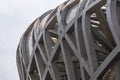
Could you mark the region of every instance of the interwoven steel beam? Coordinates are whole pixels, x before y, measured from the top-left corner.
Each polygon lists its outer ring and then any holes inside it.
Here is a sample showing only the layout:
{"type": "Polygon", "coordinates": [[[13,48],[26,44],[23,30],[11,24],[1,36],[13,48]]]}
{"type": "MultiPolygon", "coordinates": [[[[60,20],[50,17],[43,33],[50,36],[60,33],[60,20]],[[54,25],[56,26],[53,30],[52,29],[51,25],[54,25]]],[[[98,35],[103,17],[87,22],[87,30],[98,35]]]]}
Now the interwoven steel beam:
{"type": "Polygon", "coordinates": [[[38,18],[31,24],[23,35],[18,46],[17,53],[17,63],[20,80],[120,80],[120,0],[68,0],[60,5],[56,8],[43,14],[42,16],[38,18]]]}

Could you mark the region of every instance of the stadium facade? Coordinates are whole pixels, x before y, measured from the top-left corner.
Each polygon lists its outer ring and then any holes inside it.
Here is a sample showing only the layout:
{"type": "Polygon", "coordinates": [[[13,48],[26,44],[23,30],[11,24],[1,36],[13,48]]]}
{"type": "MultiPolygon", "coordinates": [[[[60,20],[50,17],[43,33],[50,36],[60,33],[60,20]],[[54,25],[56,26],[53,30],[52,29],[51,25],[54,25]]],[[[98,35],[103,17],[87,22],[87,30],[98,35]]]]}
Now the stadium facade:
{"type": "Polygon", "coordinates": [[[28,28],[23,35],[20,40],[17,50],[17,55],[16,53],[17,61],[17,65],[20,78],[20,80],[120,80],[120,0],[69,0],[56,7],[56,8],[45,13],[34,21],[28,28]]]}

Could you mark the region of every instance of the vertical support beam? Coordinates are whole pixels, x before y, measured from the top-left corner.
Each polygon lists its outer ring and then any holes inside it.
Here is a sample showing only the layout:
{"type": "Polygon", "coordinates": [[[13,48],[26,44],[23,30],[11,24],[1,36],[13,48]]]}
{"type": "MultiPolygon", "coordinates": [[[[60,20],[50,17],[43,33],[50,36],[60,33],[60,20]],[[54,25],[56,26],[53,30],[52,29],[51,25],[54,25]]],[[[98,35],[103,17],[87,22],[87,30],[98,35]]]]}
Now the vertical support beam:
{"type": "Polygon", "coordinates": [[[93,39],[91,31],[90,20],[90,14],[89,14],[86,12],[84,12],[82,19],[82,27],[83,35],[85,43],[85,45],[87,53],[88,60],[90,68],[90,69],[93,73],[95,69],[96,70],[98,66],[98,64],[95,50],[94,46],[93,39]],[[94,57],[94,58],[93,59],[93,57],[94,57]]]}
{"type": "MultiPolygon", "coordinates": [[[[84,68],[85,68],[85,65],[83,64],[84,63],[84,61],[87,61],[87,54],[86,55],[85,44],[84,45],[83,32],[82,32],[82,22],[81,21],[82,21],[82,18],[80,17],[78,20],[77,19],[75,24],[76,43],[77,43],[77,49],[78,49],[78,52],[77,53],[78,53],[78,58],[79,58],[79,66],[80,66],[81,78],[82,80],[86,80],[86,78],[85,79],[86,75],[85,75],[85,71],[84,68]]],[[[87,66],[88,66],[88,65],[87,66]]],[[[89,68],[88,68],[89,69],[89,68]]],[[[89,73],[88,74],[89,74],[89,73]]],[[[92,75],[92,74],[91,74],[92,75]]],[[[90,75],[89,76],[90,76],[90,75]]]]}
{"type": "Polygon", "coordinates": [[[107,16],[107,20],[111,31],[115,40],[116,44],[120,44],[119,43],[120,35],[119,37],[120,31],[119,33],[120,27],[119,28],[117,20],[116,15],[116,1],[118,0],[108,0],[107,3],[107,7],[106,12],[107,16]]]}
{"type": "Polygon", "coordinates": [[[115,62],[114,66],[115,74],[115,80],[120,80],[120,61],[116,61],[118,62],[115,62]]]}
{"type": "Polygon", "coordinates": [[[63,58],[65,65],[66,71],[68,78],[68,80],[76,80],[75,72],[74,69],[72,61],[71,52],[71,51],[66,41],[63,39],[61,43],[61,46],[63,58]]]}

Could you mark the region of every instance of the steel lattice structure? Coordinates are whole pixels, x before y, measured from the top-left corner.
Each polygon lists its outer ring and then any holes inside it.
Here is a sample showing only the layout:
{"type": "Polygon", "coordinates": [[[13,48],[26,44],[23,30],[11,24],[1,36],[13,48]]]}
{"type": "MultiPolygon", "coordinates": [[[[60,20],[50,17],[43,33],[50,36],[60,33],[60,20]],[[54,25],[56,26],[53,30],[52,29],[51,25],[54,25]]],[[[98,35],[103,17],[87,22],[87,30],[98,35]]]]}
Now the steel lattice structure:
{"type": "Polygon", "coordinates": [[[21,80],[120,80],[120,25],[120,0],[69,0],[63,3],[53,10],[47,12],[40,17],[38,18],[31,24],[23,35],[18,46],[17,53],[17,63],[20,79],[21,80]]]}

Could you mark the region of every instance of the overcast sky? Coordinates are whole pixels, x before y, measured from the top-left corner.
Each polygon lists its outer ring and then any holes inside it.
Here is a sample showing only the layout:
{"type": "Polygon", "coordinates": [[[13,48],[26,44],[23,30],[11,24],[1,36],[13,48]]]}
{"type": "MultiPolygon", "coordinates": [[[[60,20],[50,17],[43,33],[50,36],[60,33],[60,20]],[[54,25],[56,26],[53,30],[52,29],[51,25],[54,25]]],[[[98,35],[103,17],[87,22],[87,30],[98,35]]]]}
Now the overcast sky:
{"type": "Polygon", "coordinates": [[[67,0],[0,0],[0,80],[19,80],[16,64],[16,49],[21,36],[26,29],[32,22],[33,21],[43,13],[47,11],[48,10],[55,8],[58,5],[67,0]]]}

